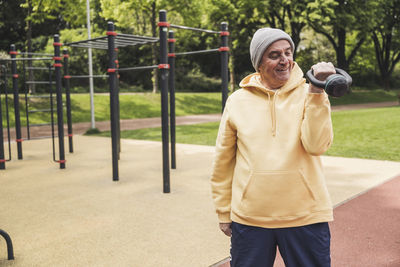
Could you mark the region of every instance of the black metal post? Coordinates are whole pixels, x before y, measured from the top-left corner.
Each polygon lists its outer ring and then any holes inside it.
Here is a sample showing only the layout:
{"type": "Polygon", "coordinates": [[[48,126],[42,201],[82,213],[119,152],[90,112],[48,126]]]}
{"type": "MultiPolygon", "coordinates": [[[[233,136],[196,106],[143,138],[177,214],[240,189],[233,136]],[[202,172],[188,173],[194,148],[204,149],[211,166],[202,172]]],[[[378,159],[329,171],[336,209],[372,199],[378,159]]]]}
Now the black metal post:
{"type": "Polygon", "coordinates": [[[6,120],[7,130],[8,148],[8,154],[9,158],[5,161],[11,161],[12,155],[11,157],[11,152],[10,127],[9,111],[8,106],[8,86],[7,73],[7,69],[4,65],[0,66],[2,67],[4,74],[4,88],[5,102],[6,120]]]}
{"type": "Polygon", "coordinates": [[[115,48],[114,59],[116,70],[116,83],[115,90],[117,91],[115,104],[116,106],[115,110],[117,111],[117,130],[118,150],[118,160],[120,159],[121,145],[121,141],[120,118],[120,108],[119,89],[119,77],[120,77],[118,69],[119,69],[118,54],[118,48],[115,48]]]}
{"type": "Polygon", "coordinates": [[[168,71],[169,67],[168,63],[167,46],[167,41],[168,25],[165,10],[159,10],[159,31],[160,53],[160,62],[159,66],[160,72],[161,100],[161,108],[162,130],[162,144],[163,166],[163,193],[170,193],[170,181],[169,158],[169,148],[168,125],[168,71]]]}
{"type": "Polygon", "coordinates": [[[54,62],[55,74],[56,89],[57,109],[57,121],[58,125],[59,157],[60,169],[64,169],[66,161],[65,159],[64,142],[63,114],[62,95],[62,88],[61,69],[62,65],[61,62],[60,49],[61,45],[59,35],[55,34],[54,37],[54,41],[53,45],[54,47],[54,56],[55,64],[54,62]]]}
{"type": "Polygon", "coordinates": [[[54,118],[54,112],[53,85],[53,81],[52,83],[53,78],[52,69],[52,65],[50,64],[48,65],[49,83],[49,90],[50,104],[50,108],[51,116],[50,114],[51,122],[51,127],[52,145],[53,161],[57,162],[56,158],[55,145],[55,141],[54,118]]]}
{"type": "Polygon", "coordinates": [[[64,84],[66,99],[66,104],[67,120],[68,130],[69,150],[70,153],[73,153],[73,137],[72,120],[71,107],[70,86],[70,80],[71,76],[69,74],[69,55],[67,49],[63,49],[63,65],[64,77],[63,75],[64,80],[64,84]]]}
{"type": "Polygon", "coordinates": [[[221,70],[222,102],[222,112],[223,112],[228,96],[228,57],[229,57],[228,53],[229,49],[228,42],[228,38],[229,34],[228,29],[228,23],[226,22],[222,22],[221,25],[221,45],[220,49],[221,53],[221,70]]]}
{"type": "Polygon", "coordinates": [[[5,239],[7,247],[8,255],[8,260],[14,260],[14,255],[12,241],[10,237],[6,231],[0,229],[0,235],[5,239]]]}
{"type": "Polygon", "coordinates": [[[108,22],[107,28],[108,44],[108,72],[109,76],[110,98],[110,115],[112,147],[112,161],[113,177],[113,181],[119,181],[118,166],[118,122],[117,99],[118,95],[117,82],[117,77],[115,59],[115,37],[117,34],[114,30],[114,25],[112,22],[108,22]]]}
{"type": "MultiPolygon", "coordinates": [[[[14,104],[15,124],[16,134],[16,138],[18,157],[19,160],[23,159],[22,149],[22,145],[21,128],[20,116],[19,101],[18,79],[17,69],[17,65],[15,60],[13,60],[12,63],[12,70],[13,84],[14,104]]],[[[10,49],[11,59],[15,59],[18,52],[17,52],[14,44],[12,44],[10,49]]]]}
{"type": "Polygon", "coordinates": [[[22,61],[23,65],[23,78],[25,98],[26,123],[27,135],[27,139],[30,140],[30,130],[29,115],[29,111],[28,96],[29,90],[26,79],[26,70],[25,61],[22,61]]]}
{"type": "Polygon", "coordinates": [[[2,115],[3,117],[2,111],[1,94],[1,89],[0,92],[0,169],[5,169],[5,165],[6,159],[5,161],[4,147],[4,143],[3,128],[3,124],[2,115]]]}
{"type": "Polygon", "coordinates": [[[176,125],[175,102],[175,64],[175,45],[174,32],[169,30],[168,38],[169,36],[168,42],[169,48],[168,59],[168,63],[170,67],[169,74],[169,82],[168,86],[170,93],[170,122],[171,144],[171,168],[176,169],[176,125]]]}

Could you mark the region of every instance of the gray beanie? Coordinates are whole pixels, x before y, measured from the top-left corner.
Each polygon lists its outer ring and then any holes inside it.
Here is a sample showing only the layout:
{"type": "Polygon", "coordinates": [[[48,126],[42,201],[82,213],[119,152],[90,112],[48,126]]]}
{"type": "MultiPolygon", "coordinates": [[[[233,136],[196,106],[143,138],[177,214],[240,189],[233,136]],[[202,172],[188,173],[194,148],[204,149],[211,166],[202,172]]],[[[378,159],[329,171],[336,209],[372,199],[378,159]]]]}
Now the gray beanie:
{"type": "Polygon", "coordinates": [[[274,42],[283,39],[289,41],[290,44],[294,52],[295,46],[293,41],[289,35],[283,31],[279,29],[271,28],[263,28],[256,31],[251,41],[250,46],[250,55],[253,66],[258,73],[258,68],[263,55],[265,50],[274,42]]]}

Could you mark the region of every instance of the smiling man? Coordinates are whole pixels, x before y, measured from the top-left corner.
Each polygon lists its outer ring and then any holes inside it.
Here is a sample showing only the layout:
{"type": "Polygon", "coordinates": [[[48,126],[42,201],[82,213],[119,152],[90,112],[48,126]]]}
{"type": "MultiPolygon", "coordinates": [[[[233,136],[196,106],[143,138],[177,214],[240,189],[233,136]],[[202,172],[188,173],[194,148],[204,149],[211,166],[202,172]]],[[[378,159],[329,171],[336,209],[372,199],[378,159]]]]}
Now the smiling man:
{"type": "MultiPolygon", "coordinates": [[[[255,32],[250,45],[250,57],[256,72],[244,78],[240,83],[241,89],[234,92],[228,99],[220,124],[216,145],[216,152],[211,179],[212,194],[219,220],[219,227],[226,235],[231,237],[231,267],[244,267],[273,266],[277,247],[287,267],[321,267],[330,266],[330,234],[328,222],[333,220],[332,205],[326,186],[320,157],[331,145],[333,138],[329,99],[323,89],[306,83],[301,69],[293,60],[294,43],[289,35],[278,29],[264,28],[255,32]]],[[[331,63],[321,62],[312,66],[315,78],[322,80],[336,71],[331,63]]]]}

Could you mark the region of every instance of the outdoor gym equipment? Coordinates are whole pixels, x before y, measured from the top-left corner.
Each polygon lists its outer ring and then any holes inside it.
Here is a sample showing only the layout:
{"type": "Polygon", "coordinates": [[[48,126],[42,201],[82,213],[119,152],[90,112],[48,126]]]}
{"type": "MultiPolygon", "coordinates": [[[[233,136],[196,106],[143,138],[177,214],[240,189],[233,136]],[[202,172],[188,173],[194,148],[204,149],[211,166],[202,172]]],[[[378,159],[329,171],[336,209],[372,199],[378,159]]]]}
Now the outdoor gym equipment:
{"type": "Polygon", "coordinates": [[[314,76],[311,68],[306,74],[307,79],[314,85],[316,86],[324,89],[328,95],[335,97],[340,97],[347,93],[352,83],[352,79],[350,75],[342,69],[336,68],[335,67],[336,73],[337,74],[333,74],[327,77],[328,78],[324,81],[317,80],[314,76]]]}
{"type": "Polygon", "coordinates": [[[8,105],[7,78],[7,70],[5,66],[6,65],[1,65],[1,70],[0,70],[3,77],[3,80],[5,100],[6,121],[7,125],[8,145],[8,159],[5,158],[4,147],[3,125],[2,103],[1,100],[1,90],[0,93],[0,169],[5,169],[5,162],[10,161],[11,159],[11,150],[10,135],[10,131],[9,114],[8,105]]]}
{"type": "Polygon", "coordinates": [[[12,241],[8,233],[3,230],[0,229],[0,235],[5,239],[7,247],[8,255],[8,260],[14,260],[14,255],[12,241]]]}
{"type": "Polygon", "coordinates": [[[159,38],[119,33],[115,32],[114,24],[108,21],[107,32],[105,36],[64,44],[68,46],[84,48],[104,49],[108,51],[108,67],[107,71],[109,80],[110,94],[110,116],[111,132],[112,154],[112,167],[113,181],[119,181],[118,163],[120,150],[120,134],[118,73],[124,71],[145,70],[158,69],[160,74],[161,110],[162,134],[162,151],[163,183],[163,193],[170,193],[169,150],[169,145],[168,102],[168,90],[170,90],[170,111],[171,133],[171,167],[175,169],[175,107],[174,84],[174,73],[175,57],[180,56],[216,52],[220,52],[221,65],[222,109],[223,111],[228,95],[228,37],[229,35],[227,23],[221,23],[221,31],[215,31],[170,24],[167,21],[167,12],[164,10],[159,10],[159,38]],[[168,28],[173,28],[197,31],[206,33],[217,34],[221,35],[221,44],[219,48],[213,49],[175,53],[173,45],[175,42],[172,31],[168,28]],[[158,65],[121,68],[118,67],[117,53],[118,49],[123,47],[153,43],[159,43],[160,53],[158,65]]]}
{"type": "MultiPolygon", "coordinates": [[[[51,60],[55,60],[53,65],[55,72],[55,77],[57,105],[57,115],[59,147],[59,160],[56,160],[60,165],[61,170],[65,168],[65,163],[64,140],[62,96],[61,70],[62,65],[61,62],[62,58],[60,55],[60,46],[62,45],[59,41],[59,36],[55,34],[53,43],[54,49],[54,57],[46,57],[34,58],[30,57],[24,58],[16,58],[17,54],[26,55],[47,55],[49,54],[27,53],[25,52],[19,53],[16,49],[14,44],[11,45],[10,50],[11,59],[2,59],[1,61],[11,61],[11,69],[14,100],[14,109],[15,119],[16,139],[18,154],[18,159],[22,159],[22,145],[21,126],[19,104],[19,99],[18,80],[19,76],[17,72],[17,61],[22,61],[51,60]]],[[[51,72],[51,65],[49,68],[49,81],[29,81],[24,83],[31,84],[47,84],[52,85],[51,72]]],[[[1,158],[1,164],[5,160],[3,155],[1,158]]],[[[28,69],[39,69],[31,67],[28,69]]],[[[53,130],[53,137],[54,135],[54,128],[53,130]]],[[[53,154],[54,152],[54,145],[53,147],[53,154]]],[[[25,98],[27,102],[27,96],[25,98]]],[[[50,97],[50,98],[52,102],[52,97],[50,97]]]]}

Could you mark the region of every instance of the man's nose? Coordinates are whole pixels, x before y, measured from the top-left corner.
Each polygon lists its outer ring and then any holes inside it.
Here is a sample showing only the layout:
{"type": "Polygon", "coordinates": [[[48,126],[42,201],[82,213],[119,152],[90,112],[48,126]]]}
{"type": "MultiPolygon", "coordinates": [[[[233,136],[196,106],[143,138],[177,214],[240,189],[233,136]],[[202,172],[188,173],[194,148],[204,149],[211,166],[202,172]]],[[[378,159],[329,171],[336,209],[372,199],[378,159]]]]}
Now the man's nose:
{"type": "Polygon", "coordinates": [[[285,55],[282,55],[280,58],[280,62],[278,63],[283,64],[287,64],[289,62],[289,58],[285,55]]]}

